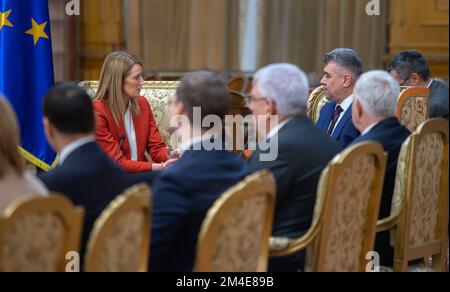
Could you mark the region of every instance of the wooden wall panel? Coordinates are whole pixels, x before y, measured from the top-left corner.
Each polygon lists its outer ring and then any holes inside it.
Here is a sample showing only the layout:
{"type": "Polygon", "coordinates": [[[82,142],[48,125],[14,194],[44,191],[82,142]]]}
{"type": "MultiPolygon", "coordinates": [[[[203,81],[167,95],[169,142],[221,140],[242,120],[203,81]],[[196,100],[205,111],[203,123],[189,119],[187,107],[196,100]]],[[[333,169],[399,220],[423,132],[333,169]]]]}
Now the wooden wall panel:
{"type": "Polygon", "coordinates": [[[388,53],[385,60],[388,62],[392,56],[400,51],[410,49],[416,49],[422,52],[428,60],[432,74],[436,77],[448,78],[449,60],[449,17],[448,13],[449,9],[448,0],[390,0],[390,27],[388,53]]]}
{"type": "Polygon", "coordinates": [[[112,51],[125,49],[124,23],[124,0],[81,0],[81,80],[98,80],[100,73],[102,64],[106,55],[112,51]]]}

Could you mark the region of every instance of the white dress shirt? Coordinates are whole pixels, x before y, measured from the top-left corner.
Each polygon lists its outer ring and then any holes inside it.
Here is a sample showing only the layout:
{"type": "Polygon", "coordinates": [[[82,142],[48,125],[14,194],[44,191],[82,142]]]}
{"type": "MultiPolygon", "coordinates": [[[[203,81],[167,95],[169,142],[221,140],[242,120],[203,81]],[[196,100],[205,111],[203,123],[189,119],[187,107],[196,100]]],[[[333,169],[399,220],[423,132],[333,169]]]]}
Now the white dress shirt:
{"type": "Polygon", "coordinates": [[[131,112],[131,106],[128,106],[128,108],[125,114],[124,119],[125,131],[126,131],[129,144],[130,148],[131,158],[132,161],[137,161],[138,157],[137,152],[137,145],[134,124],[131,112]]]}

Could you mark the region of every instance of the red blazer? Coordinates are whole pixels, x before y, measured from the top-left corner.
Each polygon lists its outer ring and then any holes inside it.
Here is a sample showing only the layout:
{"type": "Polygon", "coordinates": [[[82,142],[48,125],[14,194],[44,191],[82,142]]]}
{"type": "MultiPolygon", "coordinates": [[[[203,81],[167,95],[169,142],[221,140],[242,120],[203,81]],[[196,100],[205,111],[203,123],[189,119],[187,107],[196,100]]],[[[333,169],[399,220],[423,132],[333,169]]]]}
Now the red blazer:
{"type": "Polygon", "coordinates": [[[163,162],[167,160],[167,148],[161,137],[158,129],[150,106],[145,97],[140,97],[136,98],[140,107],[140,115],[132,114],[135,131],[137,147],[138,161],[132,161],[130,148],[123,120],[116,124],[106,102],[99,100],[93,101],[94,110],[96,114],[96,139],[101,148],[115,161],[117,153],[117,161],[126,172],[144,172],[152,170],[152,163],[147,161],[144,154],[146,150],[150,155],[153,161],[157,163],[163,162]],[[122,134],[125,135],[119,152],[118,149],[122,134]]]}

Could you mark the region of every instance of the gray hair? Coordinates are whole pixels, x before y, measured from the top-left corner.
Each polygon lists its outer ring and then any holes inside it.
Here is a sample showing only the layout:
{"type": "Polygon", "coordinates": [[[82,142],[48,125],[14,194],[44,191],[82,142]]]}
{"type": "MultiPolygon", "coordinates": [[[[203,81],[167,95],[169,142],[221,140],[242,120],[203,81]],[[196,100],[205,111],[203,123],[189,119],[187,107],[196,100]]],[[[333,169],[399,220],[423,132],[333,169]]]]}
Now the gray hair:
{"type": "Polygon", "coordinates": [[[362,73],[363,73],[362,62],[360,57],[356,51],[352,49],[346,48],[338,48],[324,55],[324,64],[325,66],[332,62],[336,63],[340,67],[349,70],[352,74],[354,79],[357,80],[362,73]]]}
{"type": "Polygon", "coordinates": [[[397,82],[390,74],[385,71],[375,70],[376,71],[371,71],[364,74],[360,77],[355,86],[354,92],[354,96],[361,104],[365,112],[367,112],[370,117],[392,117],[396,116],[398,96],[400,92],[400,88],[397,82]]]}
{"type": "Polygon", "coordinates": [[[257,71],[254,77],[254,84],[257,84],[261,95],[266,98],[273,100],[276,104],[278,114],[285,116],[304,114],[306,114],[309,86],[307,78],[305,73],[295,65],[284,63],[279,63],[266,66],[257,71]]]}

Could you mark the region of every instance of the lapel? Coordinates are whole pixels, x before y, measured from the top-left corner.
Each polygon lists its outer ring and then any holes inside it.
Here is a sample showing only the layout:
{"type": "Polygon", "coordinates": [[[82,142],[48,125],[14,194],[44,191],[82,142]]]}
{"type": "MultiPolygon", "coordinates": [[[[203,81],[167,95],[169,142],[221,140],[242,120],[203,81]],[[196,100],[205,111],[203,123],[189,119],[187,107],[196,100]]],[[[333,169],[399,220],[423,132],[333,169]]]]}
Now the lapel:
{"type": "Polygon", "coordinates": [[[336,107],[336,103],[337,102],[333,101],[325,105],[321,113],[318,121],[317,126],[326,132],[327,131],[332,119],[335,107],[336,107]]]}
{"type": "Polygon", "coordinates": [[[340,135],[344,127],[351,118],[352,112],[352,105],[350,105],[350,107],[348,109],[344,114],[344,115],[335,128],[335,129],[331,137],[335,139],[337,139],[340,135]]]}

